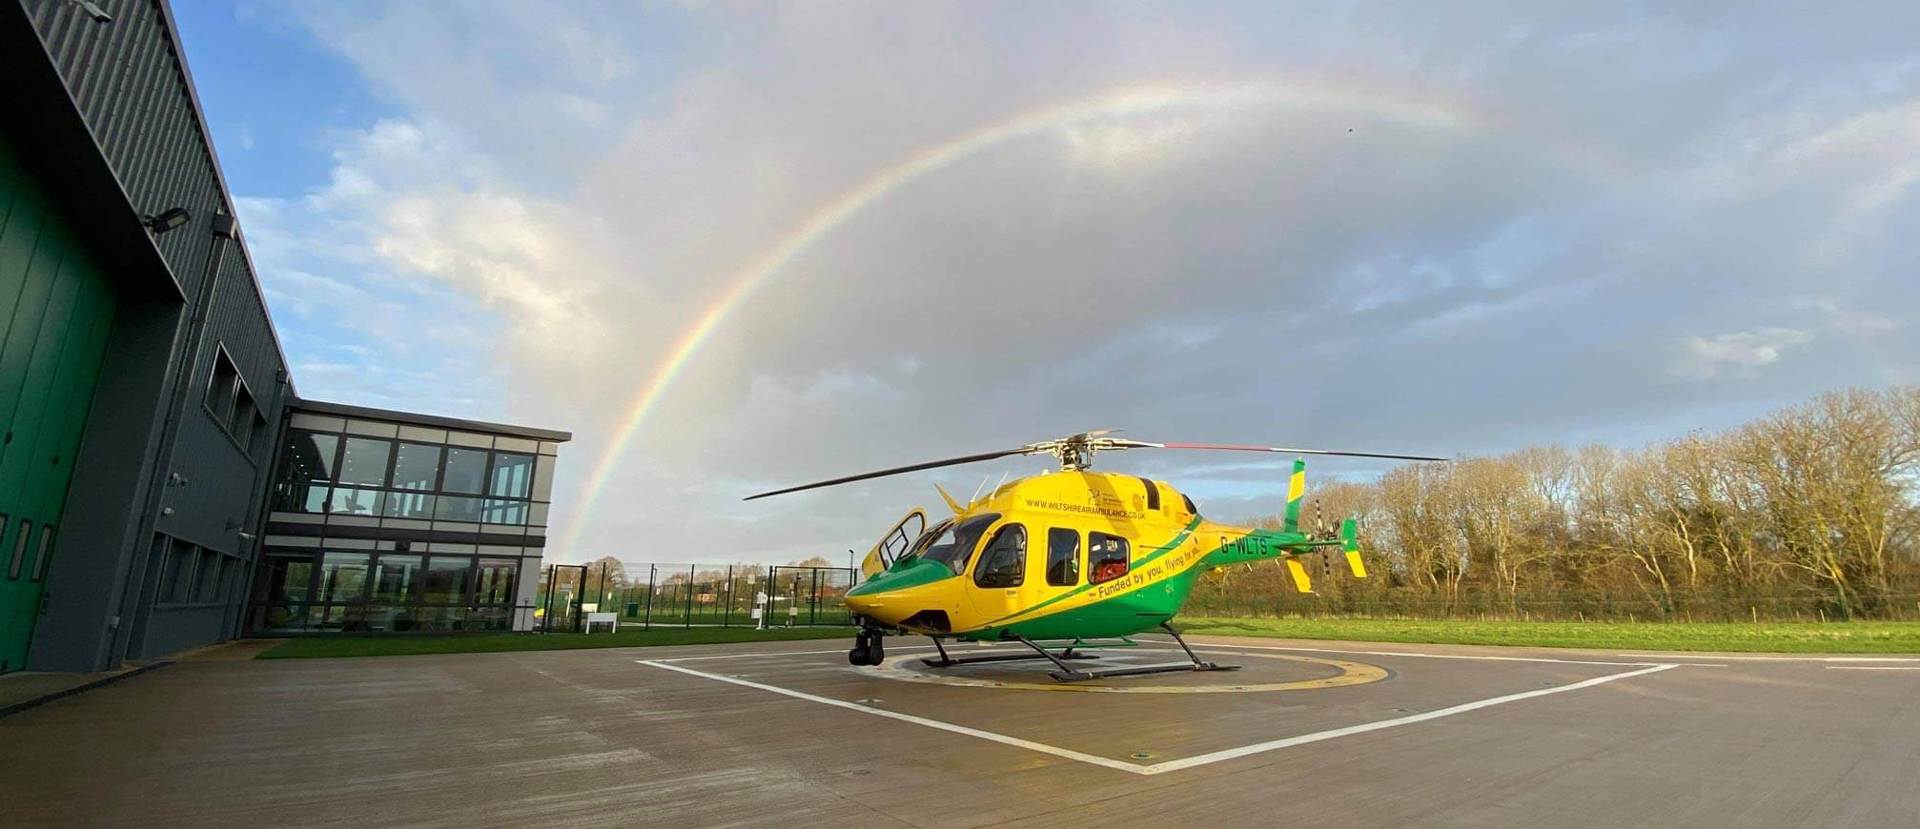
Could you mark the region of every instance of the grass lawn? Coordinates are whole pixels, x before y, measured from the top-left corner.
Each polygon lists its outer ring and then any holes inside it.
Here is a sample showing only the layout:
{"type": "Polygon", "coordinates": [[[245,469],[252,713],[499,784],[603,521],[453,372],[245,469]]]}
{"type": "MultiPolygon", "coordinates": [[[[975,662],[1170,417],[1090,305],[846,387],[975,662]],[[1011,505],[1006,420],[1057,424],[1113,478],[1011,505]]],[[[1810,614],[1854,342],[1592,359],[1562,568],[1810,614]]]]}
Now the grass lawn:
{"type": "Polygon", "coordinates": [[[257,658],[316,658],[575,649],[736,643],[741,642],[854,638],[852,627],[778,628],[762,631],[746,627],[720,628],[664,628],[588,634],[487,633],[461,634],[335,635],[291,639],[259,654],[257,658]]]}
{"type": "Polygon", "coordinates": [[[1359,619],[1270,619],[1179,617],[1177,624],[1182,633],[1385,642],[1525,646],[1642,650],[1822,653],[1920,653],[1920,622],[1747,623],[1656,623],[1456,621],[1359,619]]]}

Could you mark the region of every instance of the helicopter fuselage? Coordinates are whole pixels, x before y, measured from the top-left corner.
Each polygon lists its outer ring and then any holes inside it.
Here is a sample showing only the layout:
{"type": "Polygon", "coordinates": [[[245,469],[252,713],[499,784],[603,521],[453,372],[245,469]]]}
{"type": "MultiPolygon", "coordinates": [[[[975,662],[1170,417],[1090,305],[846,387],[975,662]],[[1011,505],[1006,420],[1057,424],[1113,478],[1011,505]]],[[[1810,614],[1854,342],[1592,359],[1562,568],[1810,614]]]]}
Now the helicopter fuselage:
{"type": "Polygon", "coordinates": [[[1063,640],[1120,637],[1156,628],[1178,613],[1202,572],[1228,564],[1313,552],[1341,541],[1315,540],[1297,531],[1256,529],[1215,523],[1199,516],[1191,500],[1164,482],[1115,473],[1069,470],[1010,481],[923,533],[913,547],[883,572],[850,590],[846,599],[851,611],[883,626],[928,634],[978,640],[1063,640]]]}

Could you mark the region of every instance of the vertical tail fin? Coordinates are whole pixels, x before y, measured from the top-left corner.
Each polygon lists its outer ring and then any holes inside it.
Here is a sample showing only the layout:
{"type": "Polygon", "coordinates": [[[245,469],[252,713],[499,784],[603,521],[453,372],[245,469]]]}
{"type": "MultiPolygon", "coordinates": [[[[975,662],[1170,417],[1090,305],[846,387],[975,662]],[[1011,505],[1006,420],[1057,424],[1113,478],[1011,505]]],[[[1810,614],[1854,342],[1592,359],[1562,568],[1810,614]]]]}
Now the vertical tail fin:
{"type": "Polygon", "coordinates": [[[1285,564],[1292,578],[1297,591],[1303,594],[1313,594],[1313,590],[1309,576],[1305,568],[1297,558],[1289,557],[1285,559],[1285,564]]]}
{"type": "Polygon", "coordinates": [[[1294,462],[1289,484],[1287,502],[1284,515],[1284,530],[1289,533],[1298,532],[1300,512],[1305,489],[1305,460],[1297,458],[1294,462]]]}
{"type": "Polygon", "coordinates": [[[1340,538],[1345,557],[1352,572],[1356,578],[1367,578],[1366,571],[1357,540],[1357,521],[1351,517],[1342,521],[1339,528],[1340,538]]]}

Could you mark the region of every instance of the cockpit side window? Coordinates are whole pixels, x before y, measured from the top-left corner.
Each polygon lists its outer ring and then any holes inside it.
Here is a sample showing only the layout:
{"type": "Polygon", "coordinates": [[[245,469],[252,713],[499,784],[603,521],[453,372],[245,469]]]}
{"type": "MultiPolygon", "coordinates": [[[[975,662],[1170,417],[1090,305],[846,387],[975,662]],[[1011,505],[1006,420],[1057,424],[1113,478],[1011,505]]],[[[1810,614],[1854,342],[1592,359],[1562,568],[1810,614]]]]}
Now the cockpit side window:
{"type": "Polygon", "coordinates": [[[943,564],[956,575],[964,573],[968,559],[980,537],[1001,516],[996,513],[985,513],[957,522],[945,522],[928,531],[915,546],[913,555],[943,564]]]}
{"type": "Polygon", "coordinates": [[[1026,531],[1020,523],[1010,523],[1000,528],[986,545],[975,568],[974,575],[976,585],[988,588],[1008,588],[1021,586],[1024,582],[1027,557],[1026,531]]]}
{"type": "Polygon", "coordinates": [[[1088,556],[1089,584],[1096,584],[1112,580],[1127,574],[1129,567],[1129,544],[1126,538],[1098,532],[1088,532],[1088,556]]]}

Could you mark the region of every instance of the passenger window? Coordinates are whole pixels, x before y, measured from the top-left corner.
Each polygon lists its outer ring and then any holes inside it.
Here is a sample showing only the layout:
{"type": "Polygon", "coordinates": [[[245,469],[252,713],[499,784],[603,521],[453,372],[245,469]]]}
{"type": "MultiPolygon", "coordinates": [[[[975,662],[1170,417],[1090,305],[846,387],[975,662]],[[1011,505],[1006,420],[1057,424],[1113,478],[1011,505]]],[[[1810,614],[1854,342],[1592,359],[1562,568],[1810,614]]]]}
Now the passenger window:
{"type": "Polygon", "coordinates": [[[1055,586],[1076,586],[1080,579],[1079,546],[1079,532],[1073,529],[1051,528],[1048,534],[1049,543],[1046,575],[1048,584],[1055,586]]]}
{"type": "Polygon", "coordinates": [[[1089,584],[1096,584],[1112,580],[1126,575],[1129,568],[1129,544],[1126,538],[1091,531],[1088,535],[1088,548],[1089,584]]]}
{"type": "Polygon", "coordinates": [[[1007,588],[1021,586],[1024,582],[1026,559],[1026,534],[1021,524],[1009,524],[1000,528],[990,540],[981,555],[975,569],[975,581],[978,586],[990,588],[1007,588]]]}

